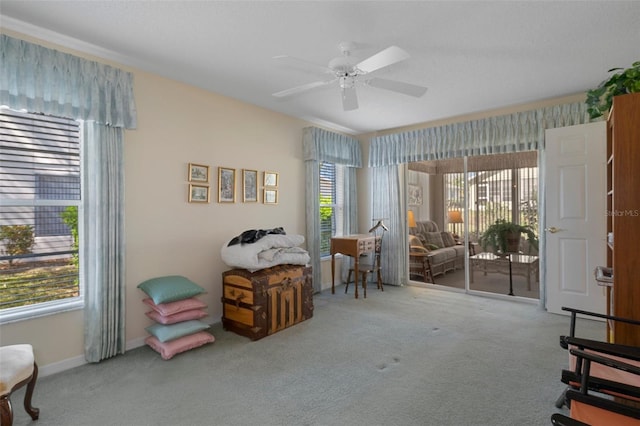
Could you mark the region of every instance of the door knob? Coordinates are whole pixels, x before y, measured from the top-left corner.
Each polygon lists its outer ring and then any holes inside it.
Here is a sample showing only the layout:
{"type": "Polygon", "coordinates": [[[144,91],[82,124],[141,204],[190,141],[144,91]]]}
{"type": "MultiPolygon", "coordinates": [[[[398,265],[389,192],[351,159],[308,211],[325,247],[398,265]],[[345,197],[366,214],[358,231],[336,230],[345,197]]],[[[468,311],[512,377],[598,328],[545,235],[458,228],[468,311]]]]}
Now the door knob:
{"type": "Polygon", "coordinates": [[[545,228],[545,231],[547,231],[551,233],[556,233],[560,231],[562,229],[554,227],[548,227],[550,228],[545,228]]]}

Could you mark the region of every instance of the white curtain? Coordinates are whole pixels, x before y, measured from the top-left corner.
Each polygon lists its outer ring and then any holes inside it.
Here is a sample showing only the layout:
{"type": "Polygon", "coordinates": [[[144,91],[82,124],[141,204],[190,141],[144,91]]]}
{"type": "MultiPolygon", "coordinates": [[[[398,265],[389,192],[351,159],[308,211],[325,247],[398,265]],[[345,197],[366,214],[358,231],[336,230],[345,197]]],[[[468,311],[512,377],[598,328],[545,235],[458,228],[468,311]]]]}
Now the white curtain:
{"type": "Polygon", "coordinates": [[[124,128],[136,128],[136,111],[133,93],[133,75],[119,69],[7,36],[3,34],[0,38],[1,54],[0,81],[0,104],[16,109],[25,109],[31,112],[68,117],[85,121],[85,161],[88,168],[84,176],[86,217],[84,246],[85,266],[85,358],[92,363],[125,352],[124,303],[124,213],[123,140],[124,128]]]}
{"type": "Polygon", "coordinates": [[[85,122],[85,141],[99,141],[99,143],[85,143],[84,170],[88,170],[83,179],[85,198],[84,226],[85,232],[83,251],[86,266],[84,275],[85,281],[85,356],[88,362],[96,362],[125,352],[125,289],[124,186],[123,130],[90,122],[85,122]]]}
{"type": "MultiPolygon", "coordinates": [[[[390,219],[389,245],[390,251],[384,251],[384,257],[401,269],[407,264],[406,254],[407,248],[406,201],[401,199],[395,200],[391,194],[405,192],[403,174],[396,166],[413,162],[493,154],[538,150],[544,148],[544,135],[546,129],[581,124],[589,122],[586,103],[570,103],[533,110],[476,120],[385,135],[372,138],[370,146],[369,165],[372,169],[373,181],[372,196],[374,200],[374,215],[385,215],[390,219]],[[390,250],[405,253],[402,256],[390,250]],[[397,233],[394,229],[403,231],[397,233]]],[[[394,271],[394,265],[387,265],[389,283],[405,284],[408,278],[404,272],[394,271]]]]}
{"type": "Polygon", "coordinates": [[[406,179],[404,175],[405,168],[401,165],[391,165],[372,168],[372,184],[371,193],[373,218],[383,218],[389,229],[383,240],[381,258],[383,283],[394,285],[402,285],[408,282],[407,269],[408,260],[406,246],[408,249],[408,231],[406,213],[406,201],[403,186],[406,179]]]}
{"type": "Polygon", "coordinates": [[[306,167],[306,207],[307,249],[309,253],[313,270],[313,285],[315,293],[321,291],[320,254],[320,200],[319,167],[321,162],[329,162],[339,165],[346,166],[344,177],[344,234],[351,234],[357,232],[357,211],[356,168],[362,167],[361,150],[359,141],[351,137],[315,127],[306,127],[303,132],[303,148],[306,167]]]}

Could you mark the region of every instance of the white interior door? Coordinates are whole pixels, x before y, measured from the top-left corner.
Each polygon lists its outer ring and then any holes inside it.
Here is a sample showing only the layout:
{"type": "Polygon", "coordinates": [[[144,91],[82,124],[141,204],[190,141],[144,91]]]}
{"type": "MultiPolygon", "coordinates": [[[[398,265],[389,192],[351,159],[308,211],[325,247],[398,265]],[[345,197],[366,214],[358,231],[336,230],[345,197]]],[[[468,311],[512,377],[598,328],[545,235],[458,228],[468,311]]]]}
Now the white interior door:
{"type": "Polygon", "coordinates": [[[588,124],[547,130],[545,154],[546,248],[545,252],[547,297],[545,306],[549,312],[566,314],[560,307],[565,306],[605,314],[606,300],[604,289],[595,281],[593,272],[597,265],[606,265],[606,122],[597,122],[588,124]]]}

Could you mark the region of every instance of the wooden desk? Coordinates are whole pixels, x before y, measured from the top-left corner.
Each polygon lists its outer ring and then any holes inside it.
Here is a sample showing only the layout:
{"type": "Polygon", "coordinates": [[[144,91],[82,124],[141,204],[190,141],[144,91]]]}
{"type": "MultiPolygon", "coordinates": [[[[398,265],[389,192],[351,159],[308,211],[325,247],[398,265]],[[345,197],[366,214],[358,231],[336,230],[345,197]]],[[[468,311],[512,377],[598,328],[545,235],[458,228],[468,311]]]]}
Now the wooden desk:
{"type": "Polygon", "coordinates": [[[358,298],[358,294],[359,262],[359,257],[364,254],[375,252],[375,240],[382,237],[369,234],[357,234],[331,238],[331,244],[330,246],[331,258],[332,285],[331,290],[333,295],[335,291],[334,283],[335,279],[335,254],[339,253],[350,256],[354,258],[355,286],[355,298],[358,298]]]}

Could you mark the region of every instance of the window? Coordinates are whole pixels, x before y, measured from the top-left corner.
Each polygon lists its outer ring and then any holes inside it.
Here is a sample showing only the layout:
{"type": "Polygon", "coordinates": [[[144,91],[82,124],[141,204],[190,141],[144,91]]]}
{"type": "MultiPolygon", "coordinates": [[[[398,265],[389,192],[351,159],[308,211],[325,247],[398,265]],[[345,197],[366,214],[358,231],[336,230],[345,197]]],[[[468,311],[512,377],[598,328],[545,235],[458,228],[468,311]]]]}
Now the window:
{"type": "MultiPolygon", "coordinates": [[[[479,235],[491,224],[497,219],[506,219],[517,223],[530,225],[537,230],[538,218],[537,203],[538,167],[522,167],[497,170],[480,170],[468,173],[469,206],[468,216],[469,222],[466,226],[470,234],[475,236],[479,235]]],[[[447,198],[446,203],[448,210],[465,208],[464,193],[459,189],[464,188],[464,173],[446,173],[444,176],[447,198]]]]}
{"type": "Polygon", "coordinates": [[[320,165],[320,230],[321,237],[320,244],[320,253],[321,257],[330,255],[330,240],[332,236],[342,235],[343,223],[343,216],[344,194],[343,195],[344,167],[333,163],[322,162],[320,165]]]}
{"type": "Polygon", "coordinates": [[[71,119],[15,111],[0,107],[0,228],[0,322],[7,322],[82,306],[83,301],[80,274],[79,246],[81,242],[82,205],[81,188],[81,123],[71,119]]]}

